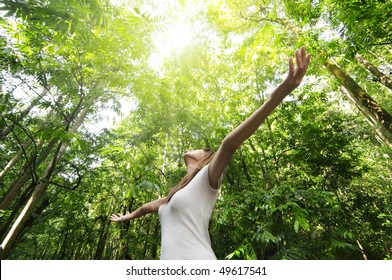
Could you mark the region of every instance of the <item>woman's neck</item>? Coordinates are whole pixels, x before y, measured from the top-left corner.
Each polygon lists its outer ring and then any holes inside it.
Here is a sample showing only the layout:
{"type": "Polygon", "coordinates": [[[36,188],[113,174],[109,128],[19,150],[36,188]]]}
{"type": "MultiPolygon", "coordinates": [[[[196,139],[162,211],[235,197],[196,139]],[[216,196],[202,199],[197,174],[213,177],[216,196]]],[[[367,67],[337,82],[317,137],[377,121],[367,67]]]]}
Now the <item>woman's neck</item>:
{"type": "Polygon", "coordinates": [[[200,169],[200,167],[198,163],[196,162],[188,162],[186,168],[187,166],[187,174],[189,174],[195,171],[196,170],[200,169]]]}

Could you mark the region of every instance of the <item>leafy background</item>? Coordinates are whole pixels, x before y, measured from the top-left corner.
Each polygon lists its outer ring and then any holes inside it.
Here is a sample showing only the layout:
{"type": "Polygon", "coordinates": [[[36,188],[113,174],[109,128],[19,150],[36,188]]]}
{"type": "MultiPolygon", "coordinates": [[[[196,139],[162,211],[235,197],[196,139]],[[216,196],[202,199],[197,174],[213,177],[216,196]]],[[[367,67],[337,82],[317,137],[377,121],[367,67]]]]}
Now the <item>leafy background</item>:
{"type": "Polygon", "coordinates": [[[132,211],[144,203],[164,195],[186,173],[181,154],[190,149],[209,147],[216,150],[224,137],[268,98],[269,91],[283,79],[287,68],[287,58],[303,44],[314,56],[303,85],[289,96],[235,155],[225,173],[224,180],[210,226],[212,246],[219,259],[392,259],[392,192],[391,181],[392,131],[391,72],[392,4],[388,1],[287,0],[153,1],[63,0],[1,0],[0,5],[0,99],[0,210],[1,259],[159,259],[160,228],[157,215],[149,215],[130,223],[114,224],[109,221],[110,213],[132,211]]]}

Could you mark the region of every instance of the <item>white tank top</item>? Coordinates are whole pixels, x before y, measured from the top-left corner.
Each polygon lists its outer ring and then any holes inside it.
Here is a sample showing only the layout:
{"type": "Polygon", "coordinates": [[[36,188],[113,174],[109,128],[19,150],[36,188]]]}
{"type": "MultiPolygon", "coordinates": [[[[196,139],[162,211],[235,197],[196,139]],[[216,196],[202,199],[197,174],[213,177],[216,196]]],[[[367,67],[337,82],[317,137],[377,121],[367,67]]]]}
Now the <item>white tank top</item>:
{"type": "Polygon", "coordinates": [[[216,260],[216,256],[212,250],[208,227],[211,215],[217,198],[218,191],[209,186],[208,165],[201,169],[195,177],[182,189],[174,195],[168,204],[163,204],[159,207],[158,212],[161,225],[161,260],[216,260]]]}

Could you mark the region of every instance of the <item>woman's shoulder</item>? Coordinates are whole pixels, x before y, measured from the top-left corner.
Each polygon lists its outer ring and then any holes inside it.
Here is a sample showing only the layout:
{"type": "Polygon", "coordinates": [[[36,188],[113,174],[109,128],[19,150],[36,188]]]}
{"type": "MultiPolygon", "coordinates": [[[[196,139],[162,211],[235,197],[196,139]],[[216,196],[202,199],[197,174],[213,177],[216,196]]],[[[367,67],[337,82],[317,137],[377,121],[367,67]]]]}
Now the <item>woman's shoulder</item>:
{"type": "Polygon", "coordinates": [[[209,165],[206,165],[202,170],[204,169],[204,172],[203,177],[205,177],[209,188],[210,189],[215,192],[219,191],[220,185],[221,185],[222,177],[223,173],[220,177],[218,181],[218,183],[216,187],[211,184],[209,172],[209,165]]]}

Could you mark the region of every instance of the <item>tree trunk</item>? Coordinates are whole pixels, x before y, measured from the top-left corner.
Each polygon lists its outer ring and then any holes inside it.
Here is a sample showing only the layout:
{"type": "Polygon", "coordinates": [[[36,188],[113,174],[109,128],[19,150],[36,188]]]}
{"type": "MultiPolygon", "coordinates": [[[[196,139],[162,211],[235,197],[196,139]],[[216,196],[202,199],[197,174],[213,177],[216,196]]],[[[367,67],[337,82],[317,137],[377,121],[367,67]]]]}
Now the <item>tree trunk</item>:
{"type": "Polygon", "coordinates": [[[392,116],[371,98],[355,81],[336,64],[333,60],[329,59],[324,64],[329,71],[336,77],[345,89],[347,89],[348,97],[353,101],[363,114],[369,118],[375,126],[380,128],[380,130],[384,137],[389,142],[385,144],[392,145],[392,116]]]}
{"type": "Polygon", "coordinates": [[[359,240],[357,239],[356,241],[359,248],[360,248],[362,255],[364,259],[364,260],[368,260],[367,256],[364,249],[361,244],[359,240]]]}
{"type": "Polygon", "coordinates": [[[11,187],[8,191],[3,197],[0,203],[0,209],[5,210],[10,207],[11,202],[15,199],[16,199],[17,195],[30,178],[29,173],[26,167],[25,168],[24,166],[22,175],[13,182],[11,187]]]}
{"type": "Polygon", "coordinates": [[[16,238],[22,230],[25,223],[30,216],[34,212],[34,207],[41,196],[47,187],[47,183],[41,183],[35,187],[35,190],[17,219],[1,245],[0,250],[0,259],[4,259],[8,254],[16,238]]]}
{"type": "MultiPolygon", "coordinates": [[[[13,225],[0,247],[0,259],[4,259],[8,254],[14,243],[16,238],[23,229],[27,220],[31,215],[34,211],[35,206],[45,191],[49,184],[48,182],[53,173],[57,163],[65,153],[67,146],[65,143],[59,143],[56,153],[55,153],[52,161],[48,165],[45,172],[44,177],[44,182],[37,185],[34,190],[30,198],[16,220],[13,225]]],[[[89,107],[85,107],[81,112],[73,127],[68,131],[72,133],[76,132],[85,118],[87,114],[89,107]]]]}
{"type": "Polygon", "coordinates": [[[30,184],[23,192],[19,197],[16,202],[12,208],[13,208],[11,211],[10,216],[5,219],[1,225],[0,230],[0,239],[2,240],[8,231],[10,226],[14,220],[14,218],[18,215],[19,211],[27,202],[33,191],[34,185],[30,184]]]}
{"type": "Polygon", "coordinates": [[[61,246],[59,246],[59,249],[57,253],[56,252],[54,256],[51,257],[54,259],[62,259],[62,260],[66,259],[66,250],[68,246],[69,233],[68,226],[69,224],[67,220],[67,224],[65,228],[65,236],[63,236],[63,240],[61,246]]]}
{"type": "MultiPolygon", "coordinates": [[[[266,168],[265,163],[259,155],[257,160],[259,164],[262,174],[265,184],[267,190],[270,189],[274,188],[272,187],[274,186],[270,177],[270,175],[266,168]]],[[[252,139],[249,139],[248,142],[253,152],[257,153],[258,155],[258,151],[257,151],[252,139]]],[[[265,159],[265,152],[263,148],[262,150],[263,154],[263,158],[265,159]]]]}
{"type": "Polygon", "coordinates": [[[151,239],[152,240],[151,245],[151,258],[154,259],[158,259],[158,246],[160,238],[159,229],[160,229],[160,225],[159,220],[155,220],[155,226],[153,236],[151,239]]]}
{"type": "MultiPolygon", "coordinates": [[[[12,201],[30,178],[36,180],[35,172],[40,164],[45,160],[46,160],[60,138],[53,138],[49,143],[45,150],[40,152],[38,158],[37,155],[39,150],[43,147],[44,143],[43,141],[39,141],[35,146],[36,153],[33,152],[30,156],[30,160],[26,159],[26,163],[22,169],[23,171],[20,176],[18,180],[13,184],[11,186],[6,193],[2,198],[0,204],[0,209],[5,209],[9,206],[12,201]]],[[[26,109],[23,114],[26,114],[38,103],[39,99],[46,95],[49,92],[46,89],[43,94],[32,102],[29,108],[26,109]]],[[[48,123],[53,116],[53,111],[47,115],[46,120],[48,123]]],[[[57,101],[58,104],[63,97],[61,95],[57,101]]],[[[35,141],[30,139],[29,142],[35,141]]],[[[19,121],[23,119],[21,116],[19,121]]],[[[23,153],[23,149],[21,149],[22,155],[23,153]]]]}
{"type": "Polygon", "coordinates": [[[341,92],[347,96],[354,104],[363,114],[370,125],[373,129],[375,131],[377,140],[383,144],[384,144],[392,148],[392,143],[385,135],[389,132],[383,132],[383,127],[378,123],[373,121],[369,116],[369,115],[362,111],[361,107],[355,102],[348,91],[344,86],[340,87],[341,92]]]}
{"type": "Polygon", "coordinates": [[[106,240],[107,236],[107,232],[106,228],[108,224],[108,219],[105,217],[101,216],[100,218],[101,224],[100,222],[99,238],[96,251],[94,256],[94,260],[101,260],[102,258],[105,247],[106,240]]]}
{"type": "Polygon", "coordinates": [[[248,184],[251,184],[252,183],[252,179],[250,175],[248,169],[249,171],[249,169],[244,159],[244,156],[241,149],[240,148],[239,152],[241,160],[240,159],[241,163],[242,171],[245,176],[246,180],[247,180],[248,184]]]}
{"type": "MultiPolygon", "coordinates": [[[[11,203],[13,199],[15,199],[17,195],[26,183],[31,177],[29,167],[27,162],[26,165],[23,169],[24,170],[22,174],[17,181],[8,191],[3,197],[0,203],[0,209],[7,209],[11,203]]],[[[45,150],[45,151],[41,153],[35,164],[35,168],[39,166],[49,155],[52,151],[58,139],[53,139],[49,144],[45,150]]]]}
{"type": "Polygon", "coordinates": [[[8,163],[0,173],[0,181],[2,181],[5,176],[6,176],[13,166],[17,163],[24,153],[24,152],[29,145],[31,144],[31,140],[28,140],[21,148],[16,154],[8,163]]]}
{"type": "MultiPolygon", "coordinates": [[[[151,219],[147,220],[146,223],[148,223],[148,226],[146,227],[143,223],[142,226],[147,228],[147,232],[145,239],[146,240],[151,240],[150,236],[151,234],[151,228],[152,226],[151,219]]],[[[142,259],[147,259],[147,251],[149,246],[149,242],[145,241],[144,244],[143,248],[142,259]]]]}
{"type": "Polygon", "coordinates": [[[387,76],[383,73],[376,67],[368,61],[364,59],[361,55],[357,54],[356,54],[355,58],[364,65],[365,68],[372,74],[374,78],[385,86],[392,90],[392,80],[387,76]]]}

